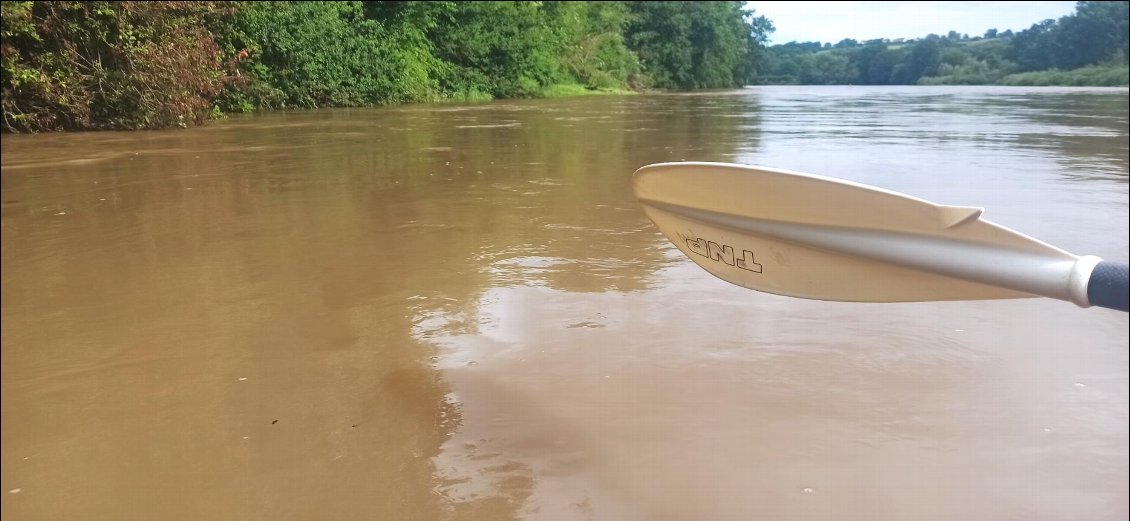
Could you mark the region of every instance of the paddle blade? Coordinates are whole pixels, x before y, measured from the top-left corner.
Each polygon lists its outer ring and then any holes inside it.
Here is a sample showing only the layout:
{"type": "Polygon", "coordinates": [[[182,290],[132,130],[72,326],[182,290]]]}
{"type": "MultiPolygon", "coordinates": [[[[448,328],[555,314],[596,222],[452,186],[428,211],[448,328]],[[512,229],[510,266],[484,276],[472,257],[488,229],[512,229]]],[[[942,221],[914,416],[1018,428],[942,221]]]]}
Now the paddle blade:
{"type": "Polygon", "coordinates": [[[809,299],[867,302],[891,302],[1022,298],[1037,296],[1009,280],[1012,267],[1048,272],[1069,271],[1077,257],[1039,241],[980,219],[981,209],[939,205],[886,190],[823,177],[772,169],[717,163],[667,163],[642,167],[633,177],[634,191],[648,216],[675,246],[708,272],[724,280],[754,290],[809,299]]]}

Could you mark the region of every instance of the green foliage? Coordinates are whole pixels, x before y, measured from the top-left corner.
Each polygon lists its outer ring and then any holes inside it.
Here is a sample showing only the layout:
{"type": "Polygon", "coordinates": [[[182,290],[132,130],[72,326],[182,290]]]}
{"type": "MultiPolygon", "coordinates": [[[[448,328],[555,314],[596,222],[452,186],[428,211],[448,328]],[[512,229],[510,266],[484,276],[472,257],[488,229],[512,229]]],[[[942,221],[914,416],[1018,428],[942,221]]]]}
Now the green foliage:
{"type": "Polygon", "coordinates": [[[887,45],[880,43],[866,45],[852,54],[859,73],[856,83],[870,85],[882,85],[891,83],[892,74],[902,52],[888,50],[887,45]]]}
{"type": "Polygon", "coordinates": [[[936,75],[922,78],[917,83],[923,85],[991,85],[998,84],[1004,74],[1001,70],[990,67],[983,61],[972,60],[958,65],[944,64],[939,67],[936,75]]]}
{"type": "Polygon", "coordinates": [[[942,43],[937,39],[925,39],[914,44],[901,62],[894,67],[891,78],[892,83],[903,84],[915,84],[920,77],[933,75],[941,64],[942,58],[942,43]]]}
{"type": "Polygon", "coordinates": [[[771,22],[743,8],[743,2],[548,2],[532,1],[436,2],[414,1],[124,2],[24,1],[3,3],[3,108],[5,132],[51,129],[152,128],[187,125],[228,112],[455,100],[479,101],[497,98],[578,95],[654,86],[685,89],[741,86],[753,77],[771,22]]]}
{"type": "Polygon", "coordinates": [[[1048,86],[1056,85],[1079,86],[1125,86],[1130,85],[1130,68],[1126,65],[1095,65],[1066,71],[1055,69],[1044,71],[1029,72],[1013,74],[1004,77],[998,82],[1003,85],[1048,86]]]}
{"type": "Polygon", "coordinates": [[[443,11],[434,26],[428,32],[428,39],[434,44],[436,55],[450,66],[440,80],[448,91],[481,89],[496,97],[534,96],[545,86],[564,78],[559,56],[564,42],[552,24],[552,10],[540,2],[458,2],[443,11]]]}
{"type": "Polygon", "coordinates": [[[575,84],[557,84],[548,86],[542,90],[539,97],[547,98],[570,97],[607,94],[628,94],[634,92],[624,88],[608,87],[610,88],[593,88],[589,86],[573,83],[575,84]]]}
{"type": "Polygon", "coordinates": [[[1117,2],[1078,2],[1075,13],[1057,20],[1045,20],[1022,32],[987,30],[984,38],[972,38],[951,30],[946,36],[930,35],[918,40],[890,42],[882,40],[860,43],[853,40],[844,40],[834,45],[809,42],[772,46],[763,62],[760,77],[766,83],[839,84],[1033,84],[1100,85],[1125,84],[1117,74],[1127,63],[1127,1],[1117,2]],[[1049,71],[1041,74],[1019,75],[1015,72],[1049,71]],[[1080,72],[1066,72],[1083,67],[1080,72]]]}
{"type": "Polygon", "coordinates": [[[756,50],[773,26],[764,17],[748,20],[752,12],[745,10],[743,2],[678,2],[641,1],[627,3],[634,17],[627,30],[628,46],[637,52],[644,70],[657,87],[683,89],[738,87],[748,83],[752,74],[751,61],[756,50]]]}
{"type": "Polygon", "coordinates": [[[248,77],[244,84],[229,88],[221,102],[227,110],[242,110],[248,108],[278,108],[370,105],[425,100],[433,96],[437,86],[431,75],[437,63],[425,46],[411,40],[413,35],[393,31],[366,17],[361,2],[251,2],[240,4],[233,16],[227,19],[219,32],[221,43],[230,55],[245,50],[247,58],[240,65],[248,77]]]}
{"type": "Polygon", "coordinates": [[[563,47],[560,55],[562,64],[570,75],[582,84],[592,88],[617,89],[637,81],[641,70],[637,55],[627,48],[624,31],[631,17],[626,3],[618,2],[554,2],[553,7],[557,30],[563,41],[563,47]]]}
{"type": "Polygon", "coordinates": [[[1058,54],[1058,35],[1057,26],[1054,20],[1048,19],[1034,25],[1030,28],[1021,32],[1014,37],[1006,56],[1017,64],[1021,70],[1028,71],[1048,69],[1052,67],[1058,54]]]}
{"type": "Polygon", "coordinates": [[[1130,2],[1094,1],[1077,2],[1076,12],[1059,20],[1045,20],[1015,35],[1007,55],[1017,63],[1021,71],[1033,71],[1053,68],[1072,69],[1098,63],[1121,56],[1124,63],[1127,52],[1128,32],[1128,22],[1130,2]]]}
{"type": "Polygon", "coordinates": [[[766,70],[772,71],[772,75],[764,75],[759,78],[764,82],[784,84],[828,85],[856,83],[859,74],[856,65],[847,54],[830,52],[817,52],[815,53],[799,53],[783,59],[773,53],[769,54],[766,59],[766,70]]]}
{"type": "Polygon", "coordinates": [[[1046,20],[1018,33],[988,29],[982,39],[955,32],[908,41],[792,42],[766,49],[764,45],[773,23],[735,1],[713,2],[368,1],[162,2],[9,1],[1,3],[3,131],[186,126],[226,112],[437,101],[480,101],[498,98],[576,95],[653,87],[683,89],[736,87],[750,82],[822,84],[1035,84],[1105,85],[1126,84],[1128,2],[1078,2],[1075,13],[1057,20],[1046,20]]]}
{"type": "Polygon", "coordinates": [[[212,114],[211,100],[223,86],[224,74],[218,49],[207,27],[208,20],[221,12],[216,2],[53,2],[3,2],[2,45],[3,130],[11,132],[57,129],[150,128],[185,125],[203,120],[212,114]]]}

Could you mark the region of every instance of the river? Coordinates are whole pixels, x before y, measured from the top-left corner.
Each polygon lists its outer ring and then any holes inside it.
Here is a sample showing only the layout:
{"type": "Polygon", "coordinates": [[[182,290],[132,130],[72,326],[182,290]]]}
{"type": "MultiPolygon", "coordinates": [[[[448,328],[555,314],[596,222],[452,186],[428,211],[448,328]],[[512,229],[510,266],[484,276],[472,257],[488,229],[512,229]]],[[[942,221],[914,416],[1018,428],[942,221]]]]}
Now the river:
{"type": "Polygon", "coordinates": [[[1128,89],[964,87],[768,87],[715,92],[273,113],[227,119],[187,130],[2,136],[2,510],[4,520],[196,520],[1125,520],[1128,515],[1128,315],[1049,299],[880,304],[811,301],[752,292],[713,278],[669,245],[630,194],[630,173],[648,163],[683,160],[752,163],[867,183],[941,203],[985,208],[985,218],[1071,251],[1125,262],[1128,254],[1128,89]]]}

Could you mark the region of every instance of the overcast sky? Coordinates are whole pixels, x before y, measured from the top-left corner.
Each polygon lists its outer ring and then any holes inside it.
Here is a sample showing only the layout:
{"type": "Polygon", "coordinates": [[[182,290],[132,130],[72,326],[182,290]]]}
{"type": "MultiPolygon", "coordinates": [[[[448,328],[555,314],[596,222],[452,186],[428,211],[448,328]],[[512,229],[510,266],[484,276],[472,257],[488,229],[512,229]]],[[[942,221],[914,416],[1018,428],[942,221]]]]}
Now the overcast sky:
{"type": "Polygon", "coordinates": [[[1021,31],[1045,19],[1056,19],[1072,13],[1076,2],[1072,1],[809,1],[752,1],[747,3],[757,14],[770,18],[777,30],[770,35],[770,44],[778,44],[793,41],[815,41],[835,43],[847,37],[860,41],[882,38],[919,38],[932,33],[945,36],[951,29],[972,36],[981,36],[988,29],[1021,31]]]}

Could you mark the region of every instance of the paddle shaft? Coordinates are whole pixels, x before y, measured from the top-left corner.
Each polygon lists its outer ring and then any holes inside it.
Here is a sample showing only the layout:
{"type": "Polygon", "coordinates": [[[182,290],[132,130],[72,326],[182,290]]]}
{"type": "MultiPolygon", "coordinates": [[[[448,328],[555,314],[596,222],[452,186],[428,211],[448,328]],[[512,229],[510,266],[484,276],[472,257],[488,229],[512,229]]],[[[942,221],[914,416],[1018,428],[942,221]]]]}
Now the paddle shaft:
{"type": "Polygon", "coordinates": [[[935,237],[899,234],[897,240],[892,240],[892,233],[863,230],[850,230],[762,220],[649,201],[652,206],[693,221],[709,223],[752,236],[780,239],[814,248],[882,261],[891,265],[911,268],[1045,297],[1073,302],[1081,307],[1095,306],[1127,311],[1128,269],[1126,264],[1105,261],[1098,257],[1068,255],[1053,261],[1038,253],[999,248],[992,245],[962,242],[935,237]]]}

